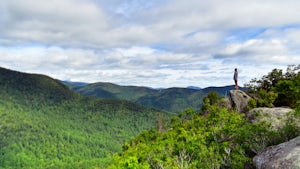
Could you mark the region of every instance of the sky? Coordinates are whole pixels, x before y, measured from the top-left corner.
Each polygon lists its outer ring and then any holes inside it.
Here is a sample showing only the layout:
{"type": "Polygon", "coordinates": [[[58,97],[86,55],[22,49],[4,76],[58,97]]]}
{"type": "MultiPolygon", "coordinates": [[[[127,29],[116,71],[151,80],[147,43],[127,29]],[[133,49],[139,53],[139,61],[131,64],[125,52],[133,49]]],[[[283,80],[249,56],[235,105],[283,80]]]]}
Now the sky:
{"type": "Polygon", "coordinates": [[[254,0],[250,1],[242,0],[112,0],[0,0],[0,67],[30,73],[44,74],[56,79],[89,83],[100,82],[109,82],[124,85],[156,87],[177,87],[196,86],[201,87],[233,85],[233,72],[236,67],[239,72],[239,82],[241,86],[254,78],[259,78],[276,68],[285,69],[292,64],[300,64],[300,0],[254,0]]]}

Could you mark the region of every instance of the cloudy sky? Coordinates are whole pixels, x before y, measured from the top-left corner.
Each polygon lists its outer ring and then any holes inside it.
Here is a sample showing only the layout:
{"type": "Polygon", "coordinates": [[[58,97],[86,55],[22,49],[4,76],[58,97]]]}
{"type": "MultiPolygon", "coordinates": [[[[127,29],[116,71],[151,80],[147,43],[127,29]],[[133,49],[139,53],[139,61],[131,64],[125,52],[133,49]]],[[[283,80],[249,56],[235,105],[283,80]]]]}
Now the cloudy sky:
{"type": "Polygon", "coordinates": [[[300,63],[300,0],[254,0],[250,1],[242,0],[112,0],[0,0],[0,67],[31,73],[41,73],[62,80],[89,82],[111,82],[123,85],[148,86],[152,87],[221,86],[233,84],[232,76],[234,68],[238,67],[240,83],[242,85],[255,77],[260,77],[275,68],[285,69],[287,65],[300,63]]]}

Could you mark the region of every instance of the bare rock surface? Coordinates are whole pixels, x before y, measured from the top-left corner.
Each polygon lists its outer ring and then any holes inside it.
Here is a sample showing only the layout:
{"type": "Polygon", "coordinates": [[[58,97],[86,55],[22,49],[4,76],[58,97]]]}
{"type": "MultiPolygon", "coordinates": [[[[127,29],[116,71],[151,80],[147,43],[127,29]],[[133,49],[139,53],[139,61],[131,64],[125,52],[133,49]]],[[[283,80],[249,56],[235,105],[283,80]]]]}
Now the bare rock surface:
{"type": "Polygon", "coordinates": [[[240,90],[230,90],[230,95],[231,107],[235,109],[236,111],[240,113],[244,113],[248,111],[247,107],[248,105],[248,103],[251,98],[250,96],[249,96],[244,92],[240,90]]]}
{"type": "Polygon", "coordinates": [[[282,108],[278,107],[276,108],[255,108],[249,111],[246,115],[251,122],[255,123],[259,123],[264,121],[271,125],[270,128],[273,130],[277,130],[283,127],[286,123],[286,121],[288,117],[288,113],[294,110],[290,109],[291,108],[282,108]]]}
{"type": "Polygon", "coordinates": [[[257,169],[300,169],[300,136],[297,137],[287,142],[274,146],[269,147],[262,151],[261,153],[254,157],[253,161],[257,169]]]}

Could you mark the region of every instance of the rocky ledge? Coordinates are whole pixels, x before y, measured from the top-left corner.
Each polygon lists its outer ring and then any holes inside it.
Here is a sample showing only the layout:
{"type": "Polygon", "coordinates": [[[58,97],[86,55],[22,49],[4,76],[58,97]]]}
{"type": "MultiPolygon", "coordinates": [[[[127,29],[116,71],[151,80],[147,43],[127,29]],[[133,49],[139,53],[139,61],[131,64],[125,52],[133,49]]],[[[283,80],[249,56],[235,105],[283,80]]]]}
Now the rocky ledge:
{"type": "Polygon", "coordinates": [[[283,127],[286,123],[288,119],[288,113],[294,110],[290,109],[291,108],[282,108],[278,107],[276,108],[255,108],[246,113],[246,115],[251,122],[254,123],[266,122],[266,123],[270,124],[271,131],[272,130],[277,130],[283,128],[283,127]]]}
{"type": "MultiPolygon", "coordinates": [[[[226,104],[227,108],[235,110],[240,113],[245,113],[246,117],[253,123],[259,123],[263,121],[270,125],[270,130],[278,130],[282,128],[288,122],[290,122],[289,119],[293,119],[293,123],[300,127],[300,119],[294,117],[289,114],[293,110],[289,108],[256,108],[248,111],[247,107],[248,103],[251,98],[245,92],[238,90],[230,90],[230,98],[227,99],[226,104]]],[[[275,146],[268,147],[254,157],[253,162],[257,169],[300,169],[300,136],[299,136],[289,141],[275,146]]]]}
{"type": "Polygon", "coordinates": [[[297,137],[287,142],[274,146],[269,147],[264,150],[258,155],[254,157],[253,161],[257,169],[300,169],[300,136],[297,137]]]}

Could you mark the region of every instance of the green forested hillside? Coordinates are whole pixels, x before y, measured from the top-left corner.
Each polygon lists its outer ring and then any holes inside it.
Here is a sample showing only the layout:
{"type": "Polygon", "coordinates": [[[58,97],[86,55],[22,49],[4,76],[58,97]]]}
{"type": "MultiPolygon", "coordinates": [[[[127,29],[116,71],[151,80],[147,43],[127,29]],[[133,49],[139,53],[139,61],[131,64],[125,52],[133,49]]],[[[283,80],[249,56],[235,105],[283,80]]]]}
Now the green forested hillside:
{"type": "Polygon", "coordinates": [[[169,88],[164,90],[156,91],[155,93],[147,95],[144,96],[139,98],[136,102],[142,105],[148,106],[167,111],[172,112],[178,113],[190,108],[198,110],[201,108],[202,104],[202,99],[205,95],[207,93],[202,92],[201,90],[197,90],[184,88],[169,88]]]}
{"type": "Polygon", "coordinates": [[[156,93],[156,90],[151,89],[146,87],[126,86],[120,86],[115,84],[109,83],[103,83],[99,82],[99,83],[90,84],[85,86],[74,86],[72,89],[77,92],[87,96],[92,96],[102,98],[107,98],[122,99],[132,101],[136,101],[141,97],[148,95],[150,95],[156,93]]]}
{"type": "Polygon", "coordinates": [[[168,117],[169,114],[152,109],[143,107],[128,101],[115,100],[111,99],[100,99],[85,97],[73,92],[59,82],[46,76],[22,73],[0,68],[0,168],[6,169],[17,168],[102,168],[106,165],[110,158],[110,154],[120,151],[123,143],[144,130],[154,128],[158,117],[168,117]]]}
{"type": "Polygon", "coordinates": [[[70,87],[75,91],[81,94],[88,96],[92,96],[100,98],[112,98],[123,99],[131,101],[142,105],[159,109],[170,112],[178,113],[190,108],[197,110],[201,109],[203,97],[210,91],[215,91],[222,95],[226,95],[226,91],[233,89],[233,86],[217,87],[212,87],[199,90],[186,88],[170,88],[157,90],[145,87],[127,86],[120,86],[115,84],[109,83],[96,83],[83,86],[76,86],[70,87]]]}
{"type": "Polygon", "coordinates": [[[40,102],[44,101],[49,102],[49,101],[58,103],[67,99],[72,99],[78,95],[71,91],[65,86],[58,81],[43,75],[31,74],[27,74],[2,68],[0,68],[0,86],[1,92],[4,92],[17,100],[14,101],[21,101],[34,102],[38,101],[40,102]]]}

